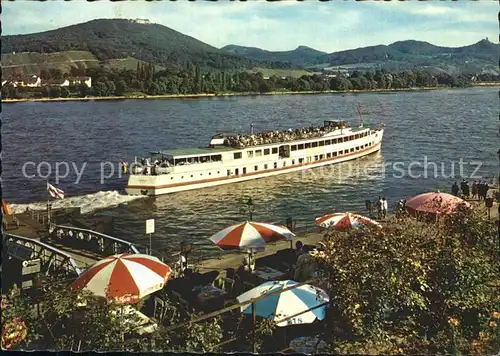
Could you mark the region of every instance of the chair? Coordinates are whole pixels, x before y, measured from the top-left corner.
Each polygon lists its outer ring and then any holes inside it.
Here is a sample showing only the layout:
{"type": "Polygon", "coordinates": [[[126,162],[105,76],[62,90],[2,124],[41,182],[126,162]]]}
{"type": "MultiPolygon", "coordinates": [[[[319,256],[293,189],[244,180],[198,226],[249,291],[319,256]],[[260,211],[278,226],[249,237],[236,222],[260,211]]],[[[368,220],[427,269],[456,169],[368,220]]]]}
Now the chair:
{"type": "Polygon", "coordinates": [[[229,278],[234,279],[235,273],[235,269],[233,268],[227,268],[226,271],[226,277],[229,278]]]}
{"type": "Polygon", "coordinates": [[[180,293],[179,293],[175,291],[171,291],[172,296],[172,300],[175,302],[177,302],[182,299],[183,299],[180,293]]]}
{"type": "Polygon", "coordinates": [[[224,286],[226,288],[223,288],[225,291],[231,295],[232,295],[235,283],[235,280],[230,278],[224,277],[223,276],[224,286]]]}
{"type": "Polygon", "coordinates": [[[159,323],[163,323],[164,318],[167,310],[165,303],[161,298],[155,297],[154,300],[154,304],[153,319],[157,320],[159,323]]]}
{"type": "Polygon", "coordinates": [[[179,298],[178,302],[181,308],[184,312],[189,313],[190,309],[189,307],[189,303],[181,297],[182,298],[179,298]]]}

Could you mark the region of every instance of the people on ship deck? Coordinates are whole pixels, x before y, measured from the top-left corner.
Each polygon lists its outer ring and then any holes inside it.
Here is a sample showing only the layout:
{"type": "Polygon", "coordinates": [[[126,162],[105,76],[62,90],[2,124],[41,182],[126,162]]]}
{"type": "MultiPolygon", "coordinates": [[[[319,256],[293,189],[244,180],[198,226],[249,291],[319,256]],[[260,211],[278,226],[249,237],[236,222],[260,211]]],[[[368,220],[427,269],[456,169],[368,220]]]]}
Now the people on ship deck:
{"type": "Polygon", "coordinates": [[[286,131],[271,131],[248,135],[241,135],[226,137],[223,145],[236,148],[242,148],[267,144],[292,141],[300,139],[305,139],[319,137],[323,136],[323,135],[336,130],[348,127],[346,123],[341,122],[336,126],[330,126],[316,127],[312,126],[308,128],[293,129],[289,129],[286,131]]]}

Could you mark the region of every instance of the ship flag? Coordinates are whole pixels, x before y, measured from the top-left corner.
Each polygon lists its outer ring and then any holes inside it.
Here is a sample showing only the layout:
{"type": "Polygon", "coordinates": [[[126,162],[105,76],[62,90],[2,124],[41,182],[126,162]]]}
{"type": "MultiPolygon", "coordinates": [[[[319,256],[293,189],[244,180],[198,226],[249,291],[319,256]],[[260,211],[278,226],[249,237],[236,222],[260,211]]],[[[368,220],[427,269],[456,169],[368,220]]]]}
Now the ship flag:
{"type": "Polygon", "coordinates": [[[64,191],[61,190],[48,183],[47,184],[47,188],[49,193],[53,198],[60,199],[64,199],[64,191]]]}

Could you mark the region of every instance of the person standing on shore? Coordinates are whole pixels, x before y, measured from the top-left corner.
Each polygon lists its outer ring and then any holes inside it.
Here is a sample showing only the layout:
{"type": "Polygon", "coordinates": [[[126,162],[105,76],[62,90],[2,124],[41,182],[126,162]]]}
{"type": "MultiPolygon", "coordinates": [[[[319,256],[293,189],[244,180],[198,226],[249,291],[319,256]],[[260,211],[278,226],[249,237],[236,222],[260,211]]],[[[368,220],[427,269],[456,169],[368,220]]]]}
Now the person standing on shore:
{"type": "Polygon", "coordinates": [[[469,185],[467,181],[464,181],[463,194],[467,200],[468,198],[469,200],[470,194],[470,189],[469,185]]]}
{"type": "Polygon", "coordinates": [[[382,217],[382,212],[383,202],[380,196],[379,195],[377,202],[377,211],[378,219],[381,219],[382,217]]]}
{"type": "Polygon", "coordinates": [[[472,199],[475,199],[478,195],[478,183],[475,179],[472,185],[472,199]]]}
{"type": "Polygon", "coordinates": [[[388,207],[388,203],[385,197],[383,197],[382,200],[382,214],[384,219],[386,218],[387,214],[388,207]]]}
{"type": "Polygon", "coordinates": [[[485,183],[486,182],[482,181],[478,184],[478,197],[480,201],[484,199],[485,195],[485,183]]]}
{"type": "Polygon", "coordinates": [[[373,216],[373,205],[371,201],[372,200],[365,200],[365,205],[370,217],[373,216]]]}
{"type": "Polygon", "coordinates": [[[487,182],[485,180],[484,185],[483,191],[484,189],[483,195],[483,199],[486,199],[487,195],[488,197],[488,192],[490,188],[487,182]]]}
{"type": "Polygon", "coordinates": [[[452,186],[451,191],[454,196],[458,196],[459,192],[459,188],[457,182],[454,182],[452,186]]]}
{"type": "Polygon", "coordinates": [[[461,194],[461,198],[464,198],[465,196],[465,189],[466,189],[465,187],[466,183],[465,179],[463,179],[460,185],[461,194]]]}

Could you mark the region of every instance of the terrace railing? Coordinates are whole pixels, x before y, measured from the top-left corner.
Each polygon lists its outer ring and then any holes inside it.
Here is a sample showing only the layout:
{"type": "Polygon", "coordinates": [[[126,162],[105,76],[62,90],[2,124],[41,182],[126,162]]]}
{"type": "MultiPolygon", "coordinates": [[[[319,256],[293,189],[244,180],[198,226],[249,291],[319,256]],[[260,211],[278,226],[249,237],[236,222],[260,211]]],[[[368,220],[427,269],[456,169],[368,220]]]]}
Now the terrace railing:
{"type": "Polygon", "coordinates": [[[54,247],[39,241],[25,237],[6,233],[3,233],[3,238],[7,254],[11,256],[20,258],[24,260],[40,260],[40,272],[48,274],[54,271],[62,271],[69,277],[78,277],[82,272],[73,258],[69,254],[54,247]]]}
{"type": "Polygon", "coordinates": [[[52,225],[50,231],[52,239],[66,246],[92,252],[103,256],[107,256],[115,254],[128,253],[136,254],[139,253],[149,253],[148,248],[135,244],[131,242],[108,235],[91,230],[69,226],[59,225],[52,225]]]}

